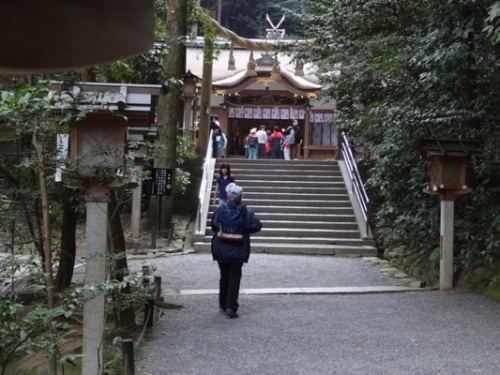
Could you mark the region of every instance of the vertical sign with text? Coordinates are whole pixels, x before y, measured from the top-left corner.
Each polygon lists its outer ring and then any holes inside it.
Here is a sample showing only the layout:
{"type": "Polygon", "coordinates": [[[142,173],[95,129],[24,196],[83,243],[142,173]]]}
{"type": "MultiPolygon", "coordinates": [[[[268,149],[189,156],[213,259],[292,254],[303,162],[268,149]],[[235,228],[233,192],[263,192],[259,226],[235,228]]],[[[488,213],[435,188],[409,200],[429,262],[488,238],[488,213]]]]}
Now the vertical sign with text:
{"type": "Polygon", "coordinates": [[[153,177],[152,191],[152,195],[158,195],[163,196],[165,195],[170,196],[172,192],[172,183],[173,185],[172,176],[172,169],[154,168],[152,177],[153,177]]]}

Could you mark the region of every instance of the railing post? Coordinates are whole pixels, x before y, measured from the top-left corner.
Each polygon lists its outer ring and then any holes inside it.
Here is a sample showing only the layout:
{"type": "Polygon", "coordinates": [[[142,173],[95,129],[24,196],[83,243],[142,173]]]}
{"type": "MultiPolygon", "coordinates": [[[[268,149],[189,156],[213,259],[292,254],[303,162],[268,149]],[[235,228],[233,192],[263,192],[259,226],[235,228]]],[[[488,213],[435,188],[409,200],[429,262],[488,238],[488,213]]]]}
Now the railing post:
{"type": "Polygon", "coordinates": [[[133,340],[131,339],[123,339],[122,342],[122,353],[124,372],[125,375],[135,375],[135,368],[134,355],[133,340]]]}

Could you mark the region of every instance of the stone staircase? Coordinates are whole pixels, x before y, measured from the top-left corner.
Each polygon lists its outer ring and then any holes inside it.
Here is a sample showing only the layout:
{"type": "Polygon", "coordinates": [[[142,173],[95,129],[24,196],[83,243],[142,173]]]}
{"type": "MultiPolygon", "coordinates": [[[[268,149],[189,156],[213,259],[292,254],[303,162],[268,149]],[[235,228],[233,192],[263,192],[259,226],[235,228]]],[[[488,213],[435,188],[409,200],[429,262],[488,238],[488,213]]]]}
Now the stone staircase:
{"type": "MultiPolygon", "coordinates": [[[[262,231],[251,236],[252,252],[271,253],[336,255],[341,256],[377,256],[377,251],[372,238],[362,238],[360,229],[364,224],[358,224],[349,193],[339,166],[340,161],[327,161],[222,159],[231,164],[231,174],[236,178],[236,183],[243,187],[243,204],[250,206],[263,224],[262,231]]],[[[210,204],[206,221],[206,229],[205,236],[198,236],[193,244],[193,248],[198,251],[210,251],[210,244],[212,233],[210,222],[215,206],[210,204]]],[[[213,170],[216,179],[222,161],[218,159],[213,170]]],[[[210,200],[212,200],[215,188],[215,181],[213,179],[210,200]]]]}

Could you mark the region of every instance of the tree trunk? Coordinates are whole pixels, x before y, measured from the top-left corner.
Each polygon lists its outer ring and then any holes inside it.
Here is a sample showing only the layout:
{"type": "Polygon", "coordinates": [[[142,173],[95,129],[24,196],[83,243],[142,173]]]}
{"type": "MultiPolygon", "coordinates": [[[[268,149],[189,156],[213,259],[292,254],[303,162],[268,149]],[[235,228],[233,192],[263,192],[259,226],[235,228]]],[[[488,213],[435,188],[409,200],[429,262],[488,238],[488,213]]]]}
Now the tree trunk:
{"type": "MultiPolygon", "coordinates": [[[[181,98],[182,93],[182,89],[181,85],[170,85],[167,93],[160,95],[158,109],[159,137],[159,146],[155,155],[155,167],[160,168],[167,168],[172,170],[173,181],[175,181],[176,155],[176,139],[178,132],[177,128],[182,128],[184,111],[184,104],[181,98]]],[[[187,24],[187,0],[167,0],[167,7],[168,9],[166,18],[167,32],[166,42],[169,52],[168,56],[164,62],[164,71],[167,77],[180,81],[185,72],[186,58],[186,47],[183,41],[186,36],[187,24]]],[[[171,229],[174,202],[173,200],[174,192],[171,196],[167,196],[163,199],[162,216],[162,221],[159,225],[160,231],[168,236],[171,229]]],[[[154,204],[158,204],[158,200],[155,200],[154,204]]]]}
{"type": "Polygon", "coordinates": [[[201,97],[201,111],[199,123],[199,132],[197,150],[200,156],[204,157],[207,151],[209,138],[209,114],[206,109],[211,108],[212,73],[213,67],[214,48],[213,39],[214,37],[205,35],[204,40],[204,50],[203,73],[203,79],[201,97]]]}
{"type": "MultiPolygon", "coordinates": [[[[121,282],[128,271],[128,267],[126,255],[126,247],[124,233],[119,213],[118,204],[115,191],[111,191],[108,208],[110,228],[109,233],[109,248],[112,256],[111,267],[111,276],[112,278],[121,282]]],[[[136,327],[135,318],[135,313],[132,306],[120,309],[119,314],[120,327],[127,333],[131,333],[135,331],[136,327]]],[[[122,294],[130,294],[131,290],[129,285],[122,290],[122,294]]]]}
{"type": "Polygon", "coordinates": [[[47,305],[49,309],[54,308],[54,283],[52,265],[52,253],[50,233],[50,222],[47,186],[45,172],[45,159],[42,146],[39,141],[38,136],[39,129],[38,120],[34,118],[34,125],[32,143],[36,151],[38,164],[38,170],[42,209],[42,219],[43,217],[42,227],[43,247],[45,254],[45,273],[47,292],[47,305]]]}
{"type": "Polygon", "coordinates": [[[61,226],[61,252],[59,265],[55,281],[56,290],[59,292],[69,287],[72,280],[75,262],[76,252],[76,239],[77,213],[71,198],[74,192],[73,189],[63,187],[62,193],[63,215],[61,226]]]}

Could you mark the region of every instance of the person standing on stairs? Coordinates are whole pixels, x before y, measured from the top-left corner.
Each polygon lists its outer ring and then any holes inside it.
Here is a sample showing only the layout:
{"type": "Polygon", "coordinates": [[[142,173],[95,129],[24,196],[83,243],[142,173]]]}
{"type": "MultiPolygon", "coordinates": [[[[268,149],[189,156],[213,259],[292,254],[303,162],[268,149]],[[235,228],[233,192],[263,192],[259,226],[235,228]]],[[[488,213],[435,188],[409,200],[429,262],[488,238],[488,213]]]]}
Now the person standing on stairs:
{"type": "Polygon", "coordinates": [[[272,133],[270,137],[271,153],[271,158],[274,159],[283,159],[282,155],[283,151],[282,147],[283,149],[284,138],[278,126],[274,126],[274,132],[272,133]]]}
{"type": "Polygon", "coordinates": [[[222,163],[220,169],[216,184],[213,200],[213,204],[216,205],[217,203],[217,196],[219,199],[219,205],[227,201],[227,197],[226,188],[230,183],[236,182],[233,176],[231,176],[231,172],[229,163],[222,163]]]}
{"type": "Polygon", "coordinates": [[[218,157],[223,158],[227,157],[226,156],[227,138],[223,131],[221,129],[220,136],[218,143],[219,148],[218,151],[218,157]]]}
{"type": "Polygon", "coordinates": [[[254,127],[250,132],[249,136],[247,137],[248,153],[248,159],[257,159],[258,145],[258,138],[256,135],[256,130],[254,127]]]}
{"type": "Polygon", "coordinates": [[[289,160],[291,159],[290,154],[291,156],[290,150],[294,147],[295,143],[295,132],[291,125],[285,132],[283,148],[284,158],[285,160],[289,160]]]}
{"type": "Polygon", "coordinates": [[[256,133],[258,140],[257,155],[257,159],[262,159],[266,158],[265,147],[265,145],[268,140],[268,138],[266,130],[266,126],[262,124],[263,125],[260,125],[259,129],[256,133]]]}
{"type": "Polygon", "coordinates": [[[290,159],[292,160],[296,160],[299,158],[300,152],[300,146],[302,142],[301,131],[299,125],[298,120],[294,119],[291,126],[294,131],[294,143],[292,147],[291,145],[290,152],[290,159]]]}
{"type": "Polygon", "coordinates": [[[219,292],[219,308],[230,318],[236,318],[239,316],[237,312],[239,306],[238,301],[242,272],[243,263],[247,263],[250,255],[250,234],[258,232],[262,229],[262,224],[250,208],[242,205],[242,199],[243,189],[239,186],[235,184],[231,184],[227,190],[227,202],[219,206],[215,211],[211,221],[211,227],[214,232],[211,249],[213,260],[218,262],[220,271],[219,292]]]}
{"type": "Polygon", "coordinates": [[[218,141],[220,136],[221,130],[217,120],[216,119],[214,115],[211,115],[210,118],[210,125],[209,123],[211,133],[212,135],[212,153],[213,158],[217,158],[218,156],[218,150],[219,146],[218,145],[218,141]]]}

